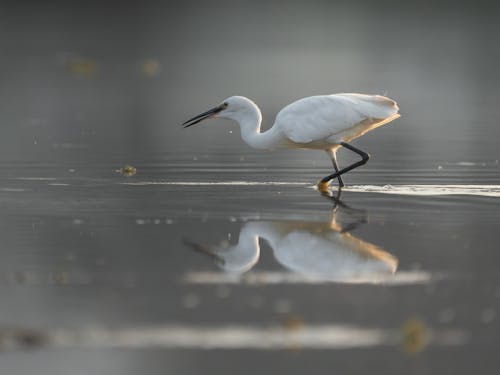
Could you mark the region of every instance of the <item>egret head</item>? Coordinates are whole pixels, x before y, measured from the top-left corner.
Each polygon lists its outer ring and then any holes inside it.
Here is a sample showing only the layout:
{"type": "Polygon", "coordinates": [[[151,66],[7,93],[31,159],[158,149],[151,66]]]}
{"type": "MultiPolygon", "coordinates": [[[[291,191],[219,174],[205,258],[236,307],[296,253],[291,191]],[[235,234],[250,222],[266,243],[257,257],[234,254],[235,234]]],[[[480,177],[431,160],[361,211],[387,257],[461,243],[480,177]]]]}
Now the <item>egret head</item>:
{"type": "Polygon", "coordinates": [[[222,118],[236,120],[238,121],[241,117],[254,112],[257,107],[254,102],[247,98],[242,96],[230,96],[214,108],[209,109],[209,110],[198,115],[183,123],[184,127],[189,127],[209,118],[222,118]]]}

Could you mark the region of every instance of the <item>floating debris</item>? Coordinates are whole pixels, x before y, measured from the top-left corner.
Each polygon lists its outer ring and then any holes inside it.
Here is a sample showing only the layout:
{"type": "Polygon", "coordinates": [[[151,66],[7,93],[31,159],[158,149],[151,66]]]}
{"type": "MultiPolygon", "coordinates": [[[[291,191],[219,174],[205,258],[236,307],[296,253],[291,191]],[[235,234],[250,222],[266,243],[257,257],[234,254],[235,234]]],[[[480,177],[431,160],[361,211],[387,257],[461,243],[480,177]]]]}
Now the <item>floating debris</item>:
{"type": "Polygon", "coordinates": [[[134,167],[130,165],[125,165],[125,166],[115,171],[126,177],[130,177],[135,175],[137,173],[137,169],[134,167]]]}
{"type": "Polygon", "coordinates": [[[84,59],[71,59],[65,62],[66,70],[73,75],[89,77],[94,76],[98,70],[98,66],[96,62],[92,60],[84,59]]]}
{"type": "Polygon", "coordinates": [[[70,281],[70,276],[69,272],[65,271],[59,271],[55,272],[49,273],[48,277],[48,281],[49,285],[68,285],[70,281]]]}
{"type": "Polygon", "coordinates": [[[298,316],[288,316],[282,323],[283,327],[288,330],[293,331],[302,329],[305,325],[304,320],[302,317],[298,316]]]}
{"type": "Polygon", "coordinates": [[[402,333],[402,349],[409,354],[417,354],[423,350],[429,343],[431,338],[431,334],[429,329],[423,321],[417,318],[412,318],[405,322],[401,329],[402,333]]]}
{"type": "Polygon", "coordinates": [[[298,352],[302,350],[303,346],[299,340],[294,337],[300,335],[300,331],[305,330],[305,326],[303,318],[299,316],[289,316],[282,322],[282,326],[285,330],[289,332],[290,336],[286,350],[293,352],[298,352]]]}
{"type": "Polygon", "coordinates": [[[159,61],[154,59],[146,59],[142,61],[141,66],[141,73],[146,76],[149,77],[154,77],[158,75],[160,73],[161,69],[161,65],[159,61]]]}
{"type": "Polygon", "coordinates": [[[33,349],[38,348],[44,346],[47,342],[47,337],[45,333],[33,330],[21,328],[15,328],[13,329],[2,330],[0,333],[0,350],[11,349],[33,349]]]}

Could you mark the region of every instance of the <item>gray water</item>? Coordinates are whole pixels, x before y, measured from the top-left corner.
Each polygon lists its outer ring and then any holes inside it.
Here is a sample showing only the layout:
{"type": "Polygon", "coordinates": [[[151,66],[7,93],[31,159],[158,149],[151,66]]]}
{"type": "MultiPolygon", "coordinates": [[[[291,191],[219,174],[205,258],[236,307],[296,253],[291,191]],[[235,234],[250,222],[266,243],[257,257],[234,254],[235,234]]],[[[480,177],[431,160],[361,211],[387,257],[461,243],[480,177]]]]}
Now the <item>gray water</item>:
{"type": "MultiPolygon", "coordinates": [[[[498,74],[499,55],[497,9],[481,2],[472,7],[455,3],[406,5],[400,3],[236,2],[128,5],[119,8],[88,2],[80,4],[2,4],[0,78],[0,299],[0,372],[12,374],[90,374],[305,373],[460,373],[498,373],[500,278],[497,270],[500,214],[498,74]],[[279,109],[293,100],[315,94],[347,91],[386,94],[398,101],[403,117],[353,142],[372,156],[368,164],[347,174],[342,194],[321,195],[312,185],[332,169],[325,153],[313,151],[256,152],[244,145],[234,124],[213,120],[185,130],[179,124],[233,94],[247,95],[261,105],[266,129],[279,109]],[[128,177],[119,172],[126,165],[135,166],[137,173],[128,177]]],[[[342,166],[357,160],[347,151],[339,153],[342,166]]]]}

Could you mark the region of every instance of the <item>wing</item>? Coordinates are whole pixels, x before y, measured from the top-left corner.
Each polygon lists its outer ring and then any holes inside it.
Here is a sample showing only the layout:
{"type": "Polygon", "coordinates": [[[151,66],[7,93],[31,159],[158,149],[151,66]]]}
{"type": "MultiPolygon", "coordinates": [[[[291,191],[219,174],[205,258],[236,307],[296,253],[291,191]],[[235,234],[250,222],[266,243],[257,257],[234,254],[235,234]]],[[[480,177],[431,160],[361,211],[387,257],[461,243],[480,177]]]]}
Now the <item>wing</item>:
{"type": "Polygon", "coordinates": [[[336,138],[355,138],[353,131],[358,136],[373,128],[388,122],[398,117],[398,108],[396,102],[388,98],[377,95],[349,94],[337,94],[333,95],[314,96],[302,99],[290,104],[281,110],[276,117],[275,124],[289,139],[296,143],[307,143],[325,141],[331,141],[336,138]]]}

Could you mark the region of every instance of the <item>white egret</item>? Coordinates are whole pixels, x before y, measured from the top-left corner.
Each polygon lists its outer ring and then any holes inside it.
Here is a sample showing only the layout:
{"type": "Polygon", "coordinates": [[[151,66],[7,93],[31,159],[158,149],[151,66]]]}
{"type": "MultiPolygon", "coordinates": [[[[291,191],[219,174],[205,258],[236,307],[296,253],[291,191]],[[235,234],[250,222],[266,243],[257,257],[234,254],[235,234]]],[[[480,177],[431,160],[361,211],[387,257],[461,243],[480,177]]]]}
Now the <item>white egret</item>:
{"type": "Polygon", "coordinates": [[[234,120],[240,124],[242,139],[252,147],[259,149],[291,148],[325,150],[331,158],[335,172],[325,177],[318,182],[318,188],[323,191],[327,189],[329,182],[336,177],[340,187],[344,186],[341,175],[367,162],[369,158],[368,154],[347,143],[371,130],[399,118],[397,102],[384,96],[349,93],[338,94],[314,96],[301,99],[288,105],[279,112],[272,127],[264,132],[260,132],[262,116],[260,110],[254,102],[244,96],[231,96],[215,107],[183,123],[184,127],[192,126],[206,119],[216,117],[234,120]],[[336,152],[341,145],[361,156],[361,160],[340,170],[336,160],[336,152]]]}

